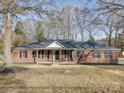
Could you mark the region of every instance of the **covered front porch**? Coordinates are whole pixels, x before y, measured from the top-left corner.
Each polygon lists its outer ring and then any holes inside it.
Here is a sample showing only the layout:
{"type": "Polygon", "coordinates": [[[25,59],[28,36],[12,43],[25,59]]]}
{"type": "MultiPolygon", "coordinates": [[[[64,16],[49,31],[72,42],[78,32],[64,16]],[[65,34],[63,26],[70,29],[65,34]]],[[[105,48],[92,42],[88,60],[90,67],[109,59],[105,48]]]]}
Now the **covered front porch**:
{"type": "Polygon", "coordinates": [[[32,53],[34,60],[35,63],[42,63],[46,64],[44,63],[48,64],[46,63],[55,64],[67,64],[65,63],[69,64],[67,63],[74,64],[78,61],[75,60],[77,59],[76,56],[76,51],[74,50],[64,50],[60,49],[62,50],[58,49],[49,50],[43,49],[36,49],[38,50],[33,50],[32,53]]]}

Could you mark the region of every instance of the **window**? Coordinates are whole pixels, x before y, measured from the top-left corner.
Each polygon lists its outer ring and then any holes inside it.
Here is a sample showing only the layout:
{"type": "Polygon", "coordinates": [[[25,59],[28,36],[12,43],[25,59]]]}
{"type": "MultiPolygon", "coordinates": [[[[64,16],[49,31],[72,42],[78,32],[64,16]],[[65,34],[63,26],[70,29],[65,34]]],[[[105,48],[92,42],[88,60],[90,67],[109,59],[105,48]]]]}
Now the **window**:
{"type": "Polygon", "coordinates": [[[71,55],[71,51],[68,50],[67,53],[67,57],[70,57],[71,55]]]}
{"type": "Polygon", "coordinates": [[[44,50],[42,50],[42,58],[44,58],[44,50]]]}
{"type": "Polygon", "coordinates": [[[38,58],[40,58],[42,53],[42,51],[40,49],[38,52],[38,58]]]}
{"type": "Polygon", "coordinates": [[[50,50],[48,50],[48,59],[49,61],[50,54],[50,50]]]}
{"type": "Polygon", "coordinates": [[[20,53],[20,58],[27,58],[27,50],[21,50],[20,53]]]}
{"type": "Polygon", "coordinates": [[[98,51],[94,51],[93,54],[93,58],[100,58],[100,52],[98,51]]]}
{"type": "Polygon", "coordinates": [[[32,54],[33,54],[33,57],[37,57],[37,51],[35,49],[32,54]]]}
{"type": "Polygon", "coordinates": [[[80,57],[80,51],[77,51],[77,57],[80,57]]]}
{"type": "Polygon", "coordinates": [[[112,52],[110,51],[105,51],[105,58],[112,58],[112,52]]]}
{"type": "Polygon", "coordinates": [[[65,49],[65,51],[65,59],[67,54],[66,51],[65,49]]]}
{"type": "Polygon", "coordinates": [[[73,60],[72,59],[72,51],[71,50],[67,50],[66,53],[68,62],[69,61],[73,60]]]}
{"type": "Polygon", "coordinates": [[[48,57],[48,51],[46,50],[44,51],[45,57],[48,57]]]}
{"type": "Polygon", "coordinates": [[[37,55],[38,55],[38,58],[41,58],[41,57],[43,58],[44,57],[44,50],[34,50],[32,53],[33,54],[33,57],[37,57],[37,55]],[[38,53],[38,54],[37,54],[38,53]]]}

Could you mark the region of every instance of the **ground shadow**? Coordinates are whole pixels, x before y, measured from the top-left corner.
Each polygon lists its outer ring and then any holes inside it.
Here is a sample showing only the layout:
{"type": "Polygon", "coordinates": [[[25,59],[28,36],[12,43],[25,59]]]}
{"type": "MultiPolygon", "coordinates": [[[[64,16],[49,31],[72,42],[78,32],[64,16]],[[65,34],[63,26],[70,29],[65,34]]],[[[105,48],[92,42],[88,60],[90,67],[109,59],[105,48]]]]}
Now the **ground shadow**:
{"type": "MultiPolygon", "coordinates": [[[[22,80],[24,79],[20,79],[16,77],[16,73],[19,73],[24,71],[24,72],[28,70],[28,68],[22,67],[12,67],[12,68],[14,72],[15,73],[0,73],[0,93],[26,93],[28,92],[23,92],[23,87],[25,90],[26,86],[26,85],[24,81],[22,80]]],[[[2,69],[1,67],[0,69],[2,69]]]]}
{"type": "Polygon", "coordinates": [[[21,72],[29,70],[28,68],[24,67],[13,67],[14,71],[17,72],[21,72]]]}
{"type": "Polygon", "coordinates": [[[112,63],[80,63],[80,65],[84,65],[95,66],[122,66],[123,68],[124,64],[118,64],[114,63],[116,64],[112,63]]]}
{"type": "Polygon", "coordinates": [[[14,67],[10,68],[2,67],[0,69],[0,74],[6,74],[11,73],[22,72],[28,70],[28,68],[22,67],[14,67]]]}

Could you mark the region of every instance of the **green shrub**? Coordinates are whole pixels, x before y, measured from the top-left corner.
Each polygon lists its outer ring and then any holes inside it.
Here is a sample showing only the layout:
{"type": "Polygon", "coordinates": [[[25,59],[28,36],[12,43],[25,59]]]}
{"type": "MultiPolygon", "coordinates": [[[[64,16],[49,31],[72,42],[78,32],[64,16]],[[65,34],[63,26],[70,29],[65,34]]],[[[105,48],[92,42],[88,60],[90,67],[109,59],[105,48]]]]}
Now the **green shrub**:
{"type": "Polygon", "coordinates": [[[124,48],[121,48],[121,51],[124,51],[124,48]]]}
{"type": "Polygon", "coordinates": [[[0,66],[3,66],[5,64],[4,61],[0,60],[0,66]]]}

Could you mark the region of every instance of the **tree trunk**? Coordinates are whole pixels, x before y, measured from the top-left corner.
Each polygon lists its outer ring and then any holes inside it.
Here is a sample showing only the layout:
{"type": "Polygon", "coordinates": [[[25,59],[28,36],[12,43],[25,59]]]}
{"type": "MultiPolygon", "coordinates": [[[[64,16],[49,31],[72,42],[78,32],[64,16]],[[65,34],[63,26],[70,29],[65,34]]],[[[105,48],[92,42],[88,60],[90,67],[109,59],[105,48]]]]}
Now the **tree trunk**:
{"type": "Polygon", "coordinates": [[[4,40],[4,49],[5,63],[6,63],[5,67],[10,68],[12,64],[11,55],[11,28],[10,24],[8,25],[7,25],[5,29],[4,40]]]}
{"type": "Polygon", "coordinates": [[[109,30],[108,43],[109,47],[113,46],[112,45],[112,33],[113,31],[111,26],[109,29],[109,30]]]}
{"type": "Polygon", "coordinates": [[[83,36],[83,31],[80,26],[80,32],[82,43],[84,41],[83,36]]]}
{"type": "Polygon", "coordinates": [[[8,20],[7,15],[4,15],[3,18],[3,22],[5,27],[4,38],[4,55],[5,59],[4,57],[5,61],[5,67],[7,68],[11,68],[12,64],[11,53],[11,28],[14,17],[12,14],[8,20]]]}
{"type": "Polygon", "coordinates": [[[110,48],[111,46],[111,38],[109,36],[108,40],[108,44],[110,48]]]}
{"type": "Polygon", "coordinates": [[[117,47],[117,43],[118,37],[118,31],[120,30],[117,30],[115,34],[114,45],[116,47],[117,47]]]}

